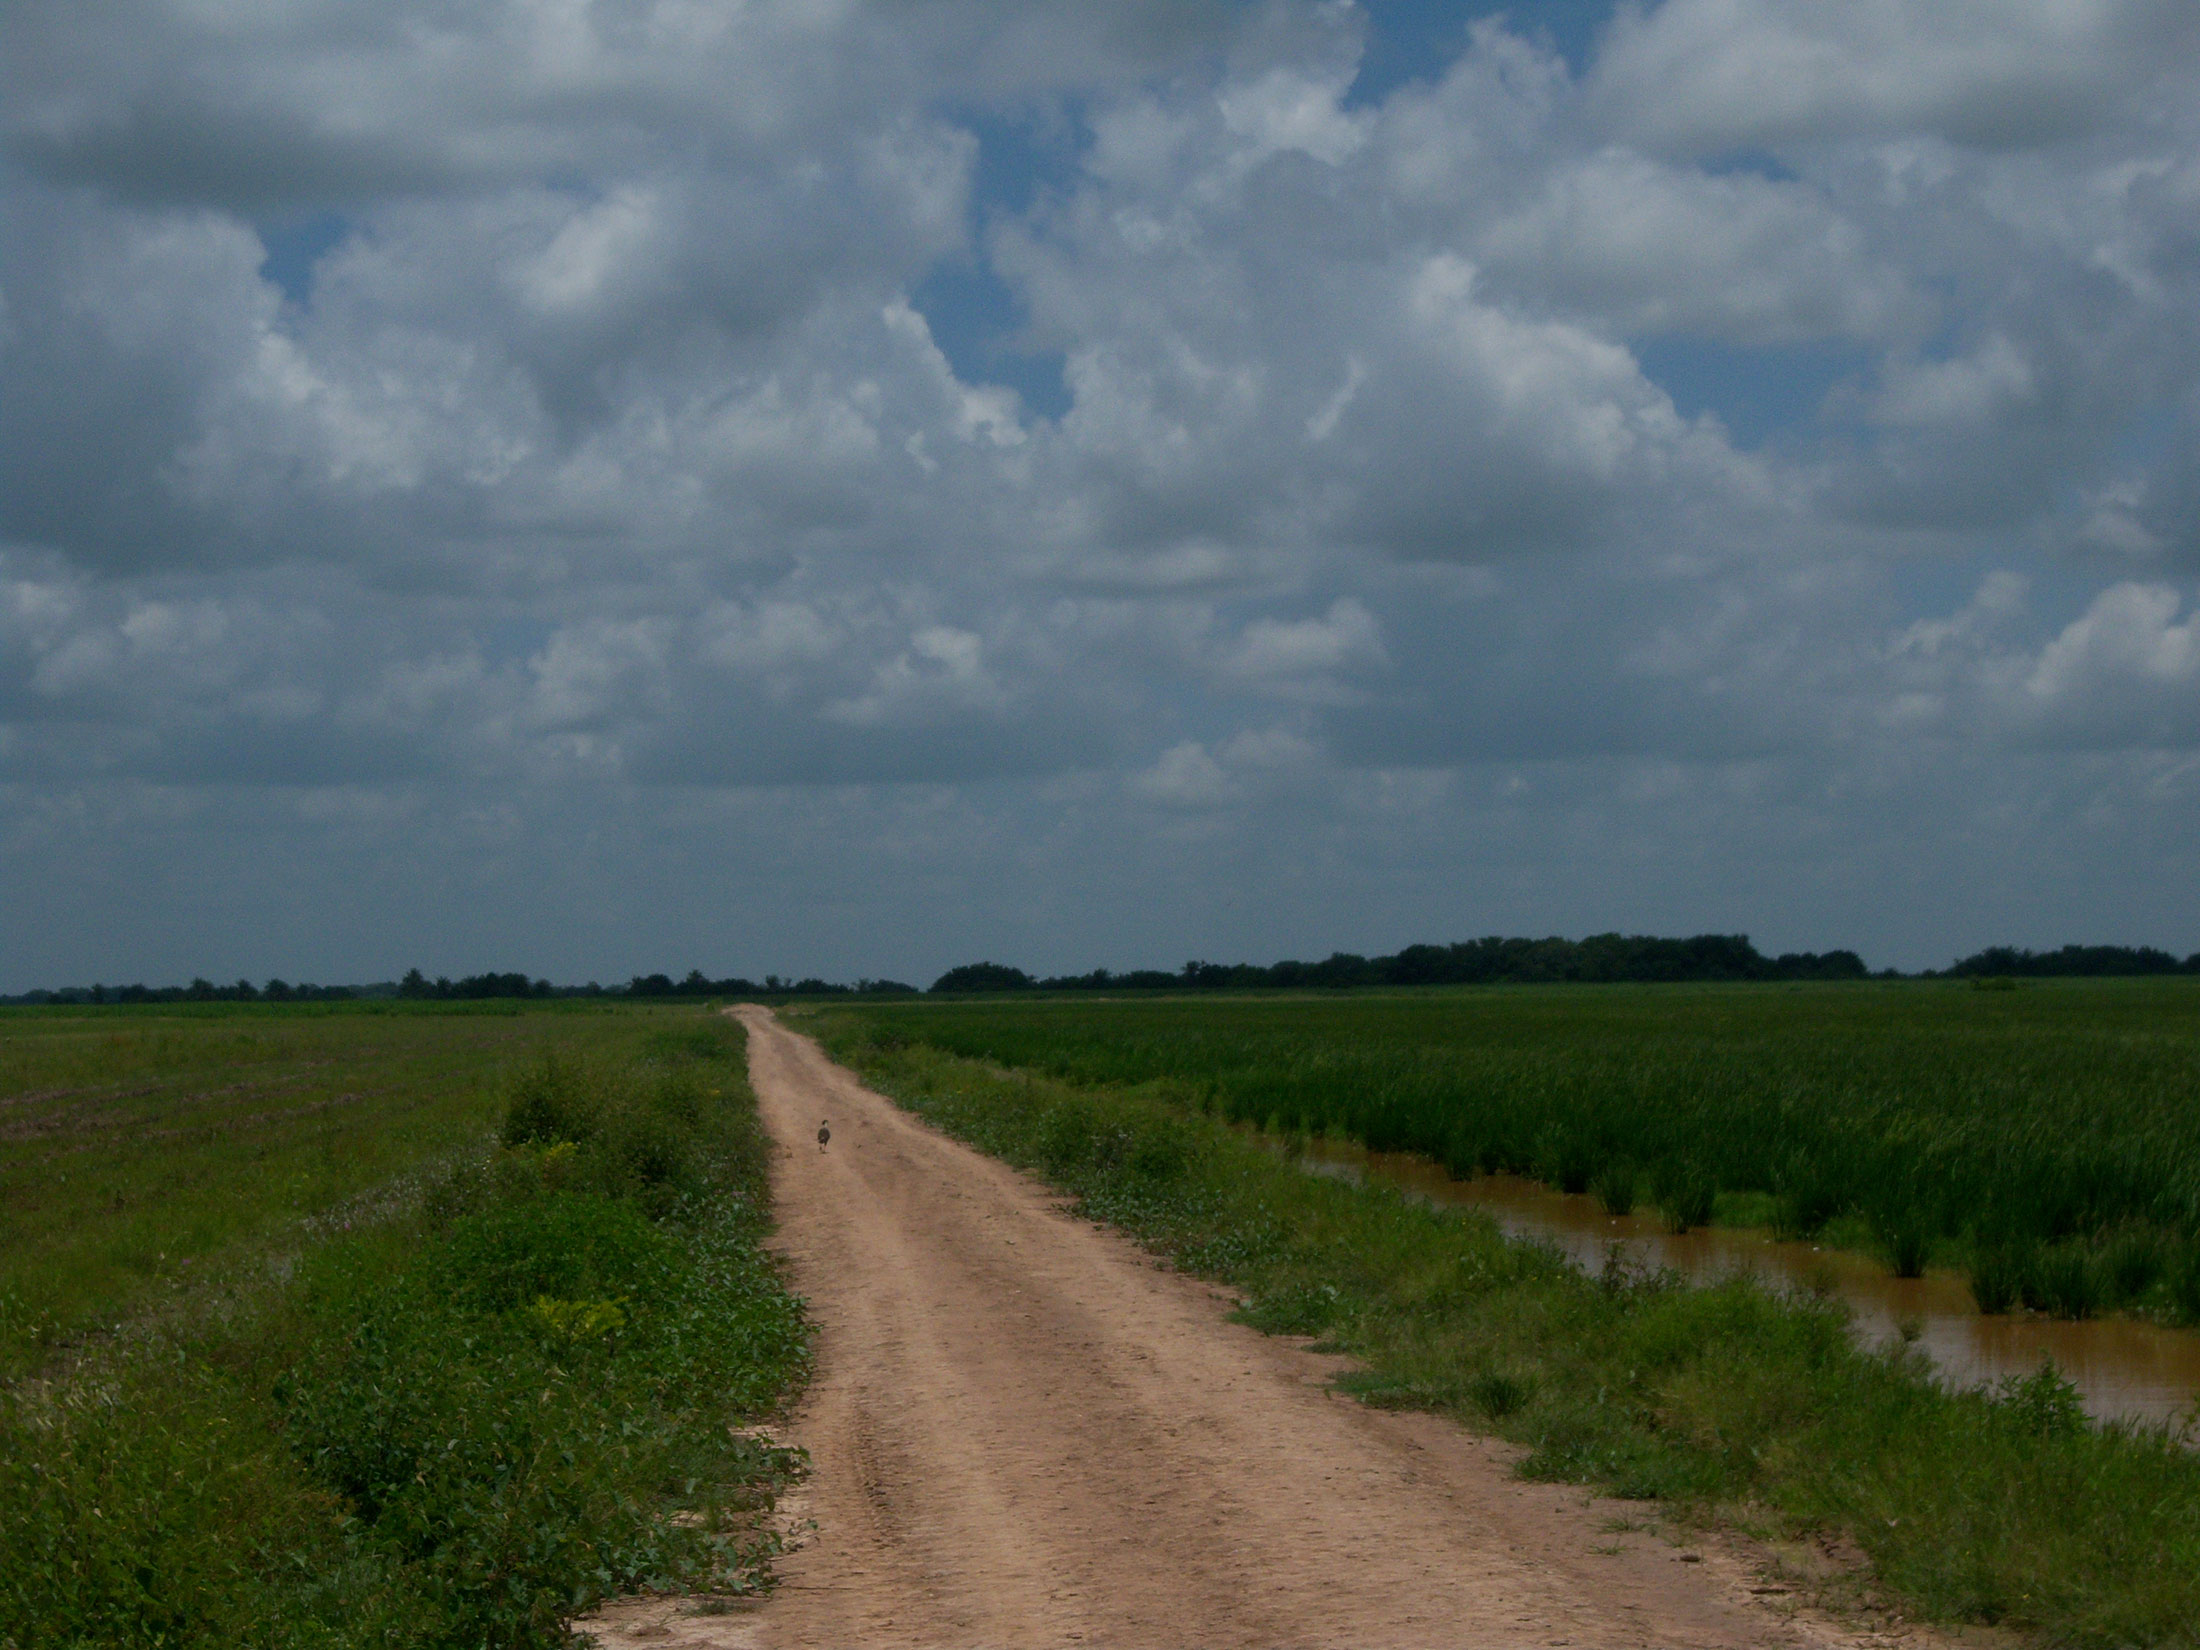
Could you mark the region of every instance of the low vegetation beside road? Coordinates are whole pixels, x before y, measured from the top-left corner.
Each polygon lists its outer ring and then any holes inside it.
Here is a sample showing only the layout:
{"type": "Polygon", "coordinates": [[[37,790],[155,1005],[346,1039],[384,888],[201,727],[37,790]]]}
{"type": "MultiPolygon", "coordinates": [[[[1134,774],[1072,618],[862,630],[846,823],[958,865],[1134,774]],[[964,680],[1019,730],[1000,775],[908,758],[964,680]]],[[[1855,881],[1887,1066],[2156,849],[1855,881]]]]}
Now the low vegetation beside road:
{"type": "MultiPolygon", "coordinates": [[[[16,1371],[0,1394],[0,1645],[562,1646],[573,1616],[616,1591],[662,1587],[741,1592],[767,1585],[770,1543],[758,1516],[793,1463],[739,1427],[770,1415],[807,1364],[804,1320],[766,1253],[765,1151],[746,1084],[740,1028],[694,1011],[525,1016],[493,1034],[400,1014],[308,1027],[263,1012],[211,1022],[108,1021],[124,1051],[168,1039],[165,1060],[210,1081],[224,1070],[203,1041],[347,1050],[359,1064],[400,1070],[438,1043],[479,1057],[437,1077],[438,1098],[353,1096],[341,1140],[361,1151],[310,1183],[342,1194],[301,1220],[283,1177],[255,1187],[250,1118],[180,1084],[162,1115],[227,1120],[168,1133],[168,1161],[128,1169],[144,1229],[190,1235],[206,1188],[232,1185],[247,1212],[203,1249],[222,1276],[200,1287],[111,1290],[104,1315],[70,1326],[17,1309],[16,1371]]],[[[295,1108],[277,1111],[263,1162],[311,1162],[335,1145],[298,1137],[295,1108]]],[[[10,1201],[33,1203],[58,1158],[11,1163],[10,1201]]],[[[100,1277],[81,1244],[52,1243],[46,1264],[100,1277]]],[[[17,1257],[13,1282],[39,1284],[38,1265],[17,1257]]]]}
{"type": "MultiPolygon", "coordinates": [[[[1483,1126],[1497,1128],[1507,1094],[1541,1106],[1528,1142],[1605,1078],[1682,1095],[1691,1068],[1707,1094],[1739,1104],[1741,1071],[1754,1059],[1771,1106],[1794,1101],[1797,1063],[1765,1062],[1762,1039],[1721,1055],[1719,1020],[1763,1027],[1787,1013],[1807,1044],[1819,1011],[1838,1019],[1841,1002],[1722,1002],[1690,1024],[1690,1003],[1645,992],[1603,1008],[1581,995],[1525,1007],[1546,1036],[1567,1010],[1688,1027],[1645,1071],[1628,1072],[1611,1039],[1537,1049],[1519,1026],[1488,1049],[1463,1033],[1440,1061],[1367,1031],[1456,1014],[1502,1018],[1502,999],[865,1006],[804,1015],[835,1055],[932,1123],[1057,1183],[1182,1267],[1243,1290],[1248,1320],[1268,1330],[1316,1335],[1365,1366],[1347,1382],[1370,1402],[1443,1411],[1526,1445],[1523,1472],[1657,1503],[1649,1516],[1733,1521],[1776,1538],[1837,1537],[1869,1562],[1854,1586],[1905,1615],[2000,1624],[2046,1645],[2200,1645],[2200,1457],[2168,1430],[2092,1424],[2052,1370],[1986,1393],[1947,1393],[1912,1352],[1855,1345],[1838,1302],[1773,1294],[1747,1281],[1700,1290],[1620,1265],[1588,1277],[1542,1245],[1508,1240],[1482,1215],[1419,1207],[1383,1186],[1352,1186],[1299,1172],[1232,1119],[1302,1128],[1324,1121],[1307,1097],[1354,1094],[1363,1119],[1397,1118],[1412,1074],[1480,1069],[1512,1080],[1479,1096],[1483,1126]],[[1241,1055],[1249,1022],[1298,1052],[1297,1083],[1241,1055]],[[1358,1028],[1317,1049],[1325,1014],[1358,1028]]],[[[2159,1059],[2142,1030],[2111,1025],[2127,1063],[2159,1059]]],[[[2112,1091],[2116,1064],[2097,1082],[2074,1060],[2049,1064],[2095,1096],[2112,1091]]],[[[1922,1073],[1918,1093],[1960,1096],[1953,1072],[1922,1073]]],[[[1962,996],[1956,1006],[1974,1052],[1988,1041],[1962,996]]],[[[1816,1044],[1817,1070],[1842,1069],[1816,1044]]]]}

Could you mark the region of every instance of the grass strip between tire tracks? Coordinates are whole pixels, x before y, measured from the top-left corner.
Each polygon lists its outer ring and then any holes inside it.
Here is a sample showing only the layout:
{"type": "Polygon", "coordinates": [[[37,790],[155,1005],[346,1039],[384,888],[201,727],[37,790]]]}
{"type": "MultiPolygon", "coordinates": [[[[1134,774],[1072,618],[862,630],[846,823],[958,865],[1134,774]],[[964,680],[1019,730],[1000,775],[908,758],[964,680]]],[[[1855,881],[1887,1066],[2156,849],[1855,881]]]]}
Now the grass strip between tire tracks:
{"type": "Polygon", "coordinates": [[[1543,1245],[1508,1239],[1483,1215],[1419,1207],[1384,1186],[1350,1186],[1304,1173],[1189,1103],[1179,1087],[1080,1085],[935,1050],[904,1020],[885,1030],[857,1009],[805,1015],[832,1055],[932,1124],[1076,1194],[1089,1215],[1118,1225],[1183,1268],[1246,1292],[1245,1319],[1268,1331],[1315,1335],[1364,1366],[1344,1383],[1370,1403],[1440,1411],[1528,1446],[1521,1473],[1664,1503],[1684,1517],[1733,1522],[1774,1537],[1838,1533],[1868,1557],[1873,1590],[1914,1618],[2003,1625],[2040,1644],[2098,1647],[2200,1645],[2200,1457],[2165,1429],[2089,1423],[2072,1389],[2050,1369],[1985,1393],[1944,1391],[1915,1352],[1857,1347],[1839,1303],[1772,1292],[1747,1280],[1699,1290],[1622,1265],[1590,1278],[1543,1245]]]}

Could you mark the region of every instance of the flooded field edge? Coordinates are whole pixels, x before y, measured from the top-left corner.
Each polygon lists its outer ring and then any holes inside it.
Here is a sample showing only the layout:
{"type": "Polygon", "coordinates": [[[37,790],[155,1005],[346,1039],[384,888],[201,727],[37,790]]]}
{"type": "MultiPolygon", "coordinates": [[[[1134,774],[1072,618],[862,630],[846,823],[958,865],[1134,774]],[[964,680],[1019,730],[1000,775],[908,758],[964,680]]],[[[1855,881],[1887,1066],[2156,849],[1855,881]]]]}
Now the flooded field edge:
{"type": "Polygon", "coordinates": [[[1585,1270],[1597,1271],[1616,1242],[1637,1262],[1670,1269],[1691,1283],[1708,1285],[1744,1273],[1778,1286],[1834,1295],[1848,1305],[1858,1339],[1872,1344],[1903,1337],[1924,1353],[1947,1384],[1965,1389],[2035,1372],[2048,1359],[2076,1386],[2089,1414],[2101,1420],[2180,1424],[2200,1416],[2200,1335],[2122,1316],[2072,1321],[2032,1314],[1983,1316],[1961,1277],[1935,1269],[1916,1279],[1895,1278],[1881,1262],[1856,1251],[1776,1238],[1761,1228],[1705,1227],[1674,1235],[1651,1215],[1609,1216],[1591,1194],[1566,1194],[1534,1181],[1502,1173],[1455,1181],[1440,1164],[1414,1154],[1371,1153],[1347,1141],[1315,1139],[1290,1145],[1289,1155],[1307,1172],[1360,1181],[1376,1179],[1428,1204],[1481,1210],[1509,1234],[1548,1242],[1585,1270]]]}

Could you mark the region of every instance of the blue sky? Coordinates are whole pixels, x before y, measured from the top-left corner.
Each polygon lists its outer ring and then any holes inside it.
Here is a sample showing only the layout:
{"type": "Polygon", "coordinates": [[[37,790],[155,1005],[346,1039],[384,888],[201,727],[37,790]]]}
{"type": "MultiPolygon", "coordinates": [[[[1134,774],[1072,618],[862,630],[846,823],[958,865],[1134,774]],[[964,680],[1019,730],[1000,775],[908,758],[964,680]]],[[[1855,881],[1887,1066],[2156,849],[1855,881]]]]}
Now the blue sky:
{"type": "Polygon", "coordinates": [[[1749,931],[1770,949],[1855,947],[1876,963],[1937,964],[1984,944],[2111,940],[2199,950],[2200,254],[2200,16],[2178,0],[1518,5],[1136,3],[1077,10],[939,0],[863,14],[824,4],[408,0],[371,10],[132,3],[24,13],[0,94],[0,986],[199,975],[347,979],[518,968],[573,981],[650,969],[921,978],[981,955],[1047,970],[1368,950],[1496,932],[1749,931]]]}

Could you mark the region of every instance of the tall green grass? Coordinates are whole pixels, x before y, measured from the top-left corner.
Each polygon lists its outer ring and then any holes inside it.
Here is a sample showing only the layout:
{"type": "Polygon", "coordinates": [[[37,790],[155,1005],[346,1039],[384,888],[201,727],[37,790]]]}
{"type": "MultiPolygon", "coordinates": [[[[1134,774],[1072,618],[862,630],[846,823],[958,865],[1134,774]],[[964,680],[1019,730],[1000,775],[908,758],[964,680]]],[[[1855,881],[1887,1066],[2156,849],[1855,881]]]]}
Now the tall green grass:
{"type": "Polygon", "coordinates": [[[1301,1172],[1186,1100],[1197,1097],[1178,1076],[1133,1087],[1061,1080],[948,1053],[911,1034],[972,1021],[862,1010],[817,1016],[830,1050],[932,1123],[1074,1191],[1087,1214],[1119,1224],[1182,1267],[1238,1287],[1250,1322],[1270,1331],[1315,1335],[1365,1366],[1344,1383],[1371,1403],[1445,1412],[1523,1443],[1527,1477],[1591,1484],[1621,1496],[1658,1500],[1679,1517],[1730,1517],[1780,1536],[1840,1531],[1869,1557],[1877,1590],[1914,1617],[2000,1624],[2043,1646],[2188,1648],[2200,1643],[2200,1458],[2162,1429],[2088,1424],[2072,1389],[2050,1369],[1990,1393],[1946,1393],[1900,1342],[1876,1351],[1856,1346],[1837,1303],[1773,1294],[1746,1280],[1703,1290],[1618,1262],[1588,1277],[1545,1246],[1505,1239],[1484,1215],[1422,1207],[1383,1185],[1349,1185],[1301,1172]]]}
{"type": "Polygon", "coordinates": [[[199,1319],[172,1313],[53,1376],[0,1388],[0,1646],[565,1646],[572,1617],[609,1593],[653,1586],[752,1591],[768,1583],[769,1546],[756,1517],[790,1462],[736,1426],[770,1413],[807,1359],[802,1315],[765,1253],[765,1149],[745,1084],[740,1031],[722,1021],[636,1015],[604,1020],[514,1068],[488,1108],[503,1126],[425,1180],[416,1203],[307,1244],[289,1282],[199,1319]]]}
{"type": "MultiPolygon", "coordinates": [[[[1069,1000],[876,1005],[863,1011],[882,1034],[1093,1085],[1167,1084],[1191,1105],[1235,1122],[1356,1139],[1373,1149],[1425,1152],[1459,1176],[1508,1170],[1582,1192],[1631,1169],[1638,1194],[1679,1230],[1707,1221],[1719,1193],[1766,1194],[1786,1236],[1820,1235],[1836,1224],[1860,1231],[1898,1272],[1973,1258],[2058,1280],[2030,1290],[2053,1311],[2137,1305],[2167,1316],[2190,1315],[2173,1279],[2200,1272],[2200,981],[2041,982],[1999,994],[1920,982],[1792,986],[1503,988],[1355,997],[1096,1002],[1069,1000]],[[2161,1254],[2156,1269],[2107,1266],[2075,1288],[2068,1253],[2099,1259],[2135,1232],[2161,1254]]],[[[1990,1278],[1981,1299],[2004,1298],[1990,1278]]]]}

